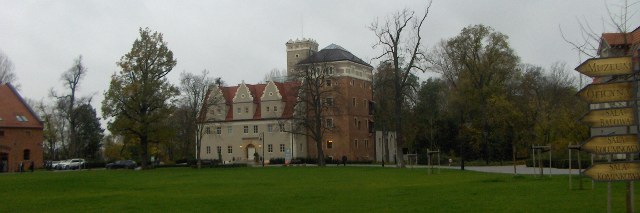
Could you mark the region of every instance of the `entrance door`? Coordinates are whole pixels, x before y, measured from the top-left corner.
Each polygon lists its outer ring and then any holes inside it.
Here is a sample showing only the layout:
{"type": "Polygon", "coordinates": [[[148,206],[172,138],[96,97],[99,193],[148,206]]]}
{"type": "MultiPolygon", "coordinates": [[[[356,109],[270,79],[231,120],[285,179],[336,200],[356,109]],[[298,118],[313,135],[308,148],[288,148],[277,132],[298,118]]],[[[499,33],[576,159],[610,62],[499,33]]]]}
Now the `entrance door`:
{"type": "Polygon", "coordinates": [[[8,153],[0,153],[0,173],[3,172],[7,172],[8,170],[8,153]]]}
{"type": "Polygon", "coordinates": [[[247,156],[248,154],[247,159],[251,161],[255,160],[254,159],[255,149],[255,147],[251,145],[247,147],[247,156]]]}

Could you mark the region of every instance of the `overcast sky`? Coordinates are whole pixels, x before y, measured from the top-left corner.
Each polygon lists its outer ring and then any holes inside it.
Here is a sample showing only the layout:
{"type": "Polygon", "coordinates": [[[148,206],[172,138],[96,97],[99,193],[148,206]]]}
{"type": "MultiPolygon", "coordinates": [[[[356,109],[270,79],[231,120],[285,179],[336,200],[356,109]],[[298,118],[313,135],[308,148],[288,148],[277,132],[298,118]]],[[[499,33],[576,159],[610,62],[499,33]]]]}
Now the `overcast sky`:
{"type": "MultiPolygon", "coordinates": [[[[94,95],[93,105],[99,111],[104,91],[108,89],[110,76],[119,70],[115,63],[132,48],[133,41],[139,36],[138,27],[148,27],[152,30],[161,32],[178,62],[168,78],[177,85],[179,73],[183,71],[198,73],[205,68],[214,76],[221,77],[230,85],[237,85],[243,80],[248,83],[259,83],[272,68],[286,69],[285,41],[302,37],[316,39],[321,49],[333,43],[340,45],[365,61],[369,61],[381,52],[371,48],[377,38],[367,27],[377,16],[381,19],[405,7],[421,13],[427,5],[427,1],[364,1],[346,0],[324,1],[299,0],[293,1],[246,1],[242,0],[220,1],[146,1],[124,0],[107,1],[89,0],[60,1],[0,0],[0,50],[10,58],[14,64],[23,97],[36,100],[47,99],[48,92],[52,87],[61,92],[60,74],[70,68],[75,58],[82,54],[88,73],[81,84],[80,93],[86,95],[94,95]]],[[[570,39],[580,40],[578,19],[586,20],[597,30],[602,30],[602,19],[607,17],[604,1],[598,0],[542,0],[520,1],[510,0],[476,1],[439,0],[434,2],[423,30],[427,48],[439,41],[455,36],[466,26],[478,24],[487,25],[509,36],[510,43],[523,62],[548,67],[552,62],[565,61],[571,69],[579,64],[578,54],[563,40],[559,31],[560,26],[570,39]]],[[[420,76],[426,77],[432,74],[427,73],[420,76]]]]}

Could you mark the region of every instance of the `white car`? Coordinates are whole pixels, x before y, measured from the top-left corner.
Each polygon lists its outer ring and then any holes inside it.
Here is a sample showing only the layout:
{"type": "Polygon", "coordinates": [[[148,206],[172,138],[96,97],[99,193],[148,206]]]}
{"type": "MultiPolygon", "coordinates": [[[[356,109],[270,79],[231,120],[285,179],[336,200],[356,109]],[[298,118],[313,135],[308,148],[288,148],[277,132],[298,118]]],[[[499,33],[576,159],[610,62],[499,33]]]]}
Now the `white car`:
{"type": "Polygon", "coordinates": [[[65,169],[72,169],[72,170],[84,168],[85,160],[83,159],[71,159],[67,165],[66,165],[65,169]]]}
{"type": "Polygon", "coordinates": [[[60,161],[56,164],[53,166],[53,168],[58,170],[62,170],[66,169],[70,162],[70,160],[62,160],[60,161]]]}

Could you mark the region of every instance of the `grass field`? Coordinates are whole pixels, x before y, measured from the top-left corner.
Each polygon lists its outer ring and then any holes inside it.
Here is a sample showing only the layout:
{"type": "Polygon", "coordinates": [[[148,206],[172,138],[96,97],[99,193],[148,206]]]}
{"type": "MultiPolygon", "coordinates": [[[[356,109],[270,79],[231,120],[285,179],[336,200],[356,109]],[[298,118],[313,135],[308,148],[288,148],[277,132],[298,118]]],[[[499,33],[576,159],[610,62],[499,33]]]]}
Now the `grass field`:
{"type": "MultiPolygon", "coordinates": [[[[62,172],[43,171],[32,173],[0,175],[0,212],[428,212],[606,212],[606,183],[596,183],[596,190],[568,190],[568,176],[558,176],[542,178],[531,176],[517,176],[442,169],[440,174],[429,175],[425,169],[403,169],[371,167],[268,167],[263,168],[192,169],[188,168],[168,168],[143,171],[121,170],[101,170],[62,172]]],[[[614,183],[614,212],[623,212],[625,207],[624,198],[624,184],[614,183]]],[[[585,188],[590,188],[590,181],[584,178],[585,188]]],[[[640,197],[636,192],[636,207],[640,197]]]]}

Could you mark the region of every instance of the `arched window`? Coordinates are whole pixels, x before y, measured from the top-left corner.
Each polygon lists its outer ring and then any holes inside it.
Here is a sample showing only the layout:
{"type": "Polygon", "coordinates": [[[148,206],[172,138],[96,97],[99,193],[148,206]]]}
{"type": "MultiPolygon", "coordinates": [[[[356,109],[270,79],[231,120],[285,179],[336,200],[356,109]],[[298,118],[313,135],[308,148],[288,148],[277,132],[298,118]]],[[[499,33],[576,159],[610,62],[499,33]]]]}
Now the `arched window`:
{"type": "Polygon", "coordinates": [[[30,151],[29,149],[25,149],[23,153],[23,160],[30,160],[30,151]]]}

